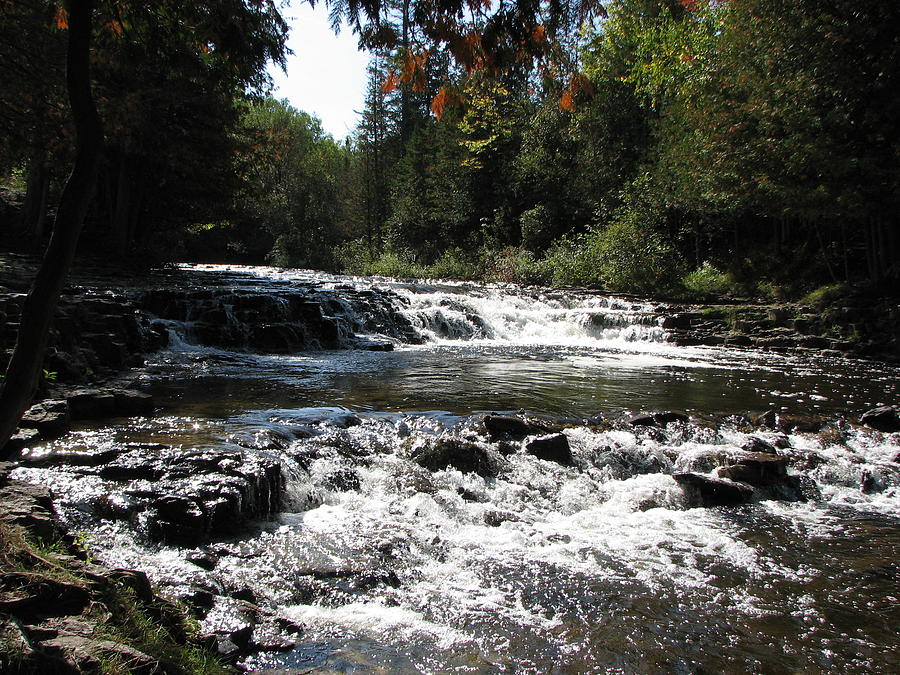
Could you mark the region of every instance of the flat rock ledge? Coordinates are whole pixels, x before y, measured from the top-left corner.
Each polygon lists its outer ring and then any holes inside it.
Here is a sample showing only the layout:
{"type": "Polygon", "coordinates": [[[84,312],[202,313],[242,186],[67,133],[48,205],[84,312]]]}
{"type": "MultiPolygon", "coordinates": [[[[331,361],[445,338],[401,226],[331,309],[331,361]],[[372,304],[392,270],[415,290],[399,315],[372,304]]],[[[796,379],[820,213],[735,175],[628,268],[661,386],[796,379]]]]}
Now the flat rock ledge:
{"type": "Polygon", "coordinates": [[[27,674],[103,672],[104,667],[118,663],[130,673],[176,672],[180,669],[166,658],[145,652],[139,640],[129,635],[136,613],[158,627],[157,644],[164,643],[173,651],[184,649],[203,650],[202,645],[191,645],[181,610],[152,591],[149,580],[143,572],[105,567],[89,561],[56,521],[49,489],[9,479],[10,464],[0,465],[0,645],[0,672],[27,674]]]}
{"type": "MultiPolygon", "coordinates": [[[[129,444],[92,452],[62,452],[32,456],[26,453],[19,462],[25,471],[51,470],[56,484],[66,483],[77,486],[90,476],[89,486],[81,493],[77,488],[67,492],[75,495],[79,510],[89,518],[127,521],[150,541],[179,545],[196,545],[216,538],[239,533],[249,520],[265,517],[281,509],[284,486],[280,460],[276,457],[247,450],[179,448],[156,444],[129,444]]],[[[34,479],[41,480],[39,472],[34,479]]]]}

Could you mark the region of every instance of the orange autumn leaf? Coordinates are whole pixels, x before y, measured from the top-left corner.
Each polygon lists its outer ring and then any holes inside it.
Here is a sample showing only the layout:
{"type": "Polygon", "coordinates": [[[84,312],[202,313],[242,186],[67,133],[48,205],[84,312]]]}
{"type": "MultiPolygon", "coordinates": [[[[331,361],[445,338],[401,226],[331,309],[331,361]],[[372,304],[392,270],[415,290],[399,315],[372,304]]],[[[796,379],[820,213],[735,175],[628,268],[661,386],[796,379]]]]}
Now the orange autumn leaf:
{"type": "Polygon", "coordinates": [[[383,93],[387,94],[392,92],[398,88],[399,82],[399,77],[395,71],[391,71],[381,87],[383,93]]]}
{"type": "Polygon", "coordinates": [[[448,94],[446,88],[442,87],[434,98],[431,105],[431,111],[439,121],[441,119],[448,101],[448,94]]]}
{"type": "Polygon", "coordinates": [[[575,110],[575,106],[574,97],[571,91],[567,88],[564,92],[560,99],[559,104],[560,109],[571,112],[575,110]]]}
{"type": "Polygon", "coordinates": [[[121,22],[117,20],[113,20],[108,23],[108,26],[111,32],[118,36],[122,36],[124,32],[124,28],[121,22]]]}
{"type": "Polygon", "coordinates": [[[531,38],[533,43],[538,45],[546,42],[546,28],[542,25],[538,24],[533,27],[531,31],[531,38]]]}
{"type": "Polygon", "coordinates": [[[68,28],[68,14],[65,8],[61,7],[57,7],[55,14],[55,22],[57,29],[64,30],[68,28]]]}

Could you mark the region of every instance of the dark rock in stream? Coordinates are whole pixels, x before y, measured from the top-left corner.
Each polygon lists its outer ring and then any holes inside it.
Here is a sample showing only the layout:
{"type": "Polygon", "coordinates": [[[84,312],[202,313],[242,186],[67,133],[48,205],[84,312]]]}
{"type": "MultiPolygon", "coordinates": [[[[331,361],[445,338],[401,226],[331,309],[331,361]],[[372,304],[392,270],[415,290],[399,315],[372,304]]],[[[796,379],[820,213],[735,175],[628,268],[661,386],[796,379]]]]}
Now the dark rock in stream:
{"type": "Polygon", "coordinates": [[[895,408],[891,406],[882,406],[865,412],[860,418],[860,423],[876,430],[888,433],[900,432],[900,416],[895,408]]]}
{"type": "Polygon", "coordinates": [[[108,463],[96,467],[89,463],[73,466],[62,459],[61,464],[77,474],[96,475],[111,483],[107,496],[95,500],[90,504],[97,516],[129,521],[151,540],[182,545],[196,545],[215,537],[237,533],[249,519],[267,516],[281,508],[283,485],[280,463],[277,459],[246,452],[168,448],[163,449],[132,447],[117,451],[118,455],[108,463]]]}
{"type": "Polygon", "coordinates": [[[568,438],[563,433],[557,433],[534,438],[525,444],[525,449],[527,453],[540,459],[555,462],[562,465],[568,466],[572,464],[573,460],[568,438]]]}
{"type": "Polygon", "coordinates": [[[749,453],[745,456],[739,457],[734,464],[719,468],[716,473],[720,477],[761,487],[783,482],[787,479],[787,458],[773,454],[763,453],[749,453]]]}
{"type": "Polygon", "coordinates": [[[671,411],[657,412],[637,415],[630,418],[628,423],[632,426],[641,426],[664,427],[670,423],[679,422],[685,423],[689,421],[689,417],[682,413],[671,411]]]}
{"type": "Polygon", "coordinates": [[[680,473],[672,475],[674,479],[684,490],[688,506],[699,506],[708,507],[738,505],[751,501],[754,491],[751,486],[729,480],[692,473],[680,473]]]}
{"type": "Polygon", "coordinates": [[[506,466],[506,462],[495,450],[473,442],[458,438],[439,438],[426,440],[424,445],[414,450],[411,457],[412,461],[431,471],[436,471],[453,468],[465,473],[475,473],[485,478],[497,476],[506,466]]]}
{"type": "Polygon", "coordinates": [[[19,426],[25,429],[35,429],[43,439],[51,440],[60,437],[69,431],[70,419],[69,407],[65,400],[47,400],[34,405],[25,413],[20,421],[19,426]]]}
{"type": "Polygon", "coordinates": [[[552,425],[536,420],[512,416],[494,415],[487,415],[481,420],[491,442],[503,440],[522,440],[528,436],[546,434],[559,430],[552,425]]]}

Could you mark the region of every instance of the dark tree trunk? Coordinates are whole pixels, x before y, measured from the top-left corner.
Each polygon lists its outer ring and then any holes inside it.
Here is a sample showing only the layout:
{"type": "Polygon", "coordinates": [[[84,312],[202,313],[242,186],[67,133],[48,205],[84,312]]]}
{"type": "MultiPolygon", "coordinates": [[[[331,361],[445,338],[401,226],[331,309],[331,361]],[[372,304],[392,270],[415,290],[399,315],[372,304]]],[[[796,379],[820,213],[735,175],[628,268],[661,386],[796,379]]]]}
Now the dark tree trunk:
{"type": "Polygon", "coordinates": [[[130,221],[131,205],[131,195],[132,181],[129,170],[128,156],[123,154],[120,159],[115,202],[115,208],[112,221],[112,226],[116,252],[122,256],[126,255],[131,243],[131,225],[130,221]]]}
{"type": "Polygon", "coordinates": [[[40,243],[46,232],[47,201],[49,189],[49,172],[46,166],[46,158],[40,153],[35,153],[29,164],[27,185],[22,224],[25,230],[35,238],[36,244],[40,243]]]}
{"type": "MultiPolygon", "coordinates": [[[[74,164],[61,196],[53,231],[43,261],[23,306],[17,341],[0,396],[0,445],[5,446],[25,411],[31,403],[40,380],[49,331],[63,285],[74,258],[78,240],[96,185],[103,142],[102,126],[93,101],[90,80],[90,44],[92,28],[92,0],[70,0],[65,4],[68,11],[68,37],[66,78],[71,110],[76,132],[76,151],[74,164]]],[[[0,450],[0,456],[9,454],[4,450],[0,450]]]]}

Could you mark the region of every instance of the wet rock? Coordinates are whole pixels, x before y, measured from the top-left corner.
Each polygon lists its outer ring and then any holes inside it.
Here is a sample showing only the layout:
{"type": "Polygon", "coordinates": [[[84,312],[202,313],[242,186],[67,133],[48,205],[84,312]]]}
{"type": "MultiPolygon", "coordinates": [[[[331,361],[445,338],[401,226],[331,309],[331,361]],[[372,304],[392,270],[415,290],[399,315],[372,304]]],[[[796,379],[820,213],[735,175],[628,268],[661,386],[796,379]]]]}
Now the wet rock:
{"type": "Polygon", "coordinates": [[[218,562],[218,558],[214,555],[208,552],[198,551],[193,551],[186,554],[186,560],[199,567],[208,571],[214,570],[218,562]]]}
{"type": "Polygon", "coordinates": [[[117,416],[127,417],[144,416],[151,416],[155,409],[153,396],[147,393],[133,390],[116,390],[113,394],[115,402],[115,412],[117,416]]]}
{"type": "Polygon", "coordinates": [[[673,475],[674,480],[683,488],[688,506],[706,506],[710,507],[736,505],[749,502],[753,496],[753,488],[748,485],[729,480],[692,473],[679,473],[673,475]]]}
{"type": "Polygon", "coordinates": [[[34,536],[51,542],[58,537],[60,531],[54,517],[54,510],[51,492],[46,487],[15,481],[10,481],[0,487],[0,521],[25,528],[34,536]]]}
{"type": "Polygon", "coordinates": [[[685,423],[689,421],[689,417],[685,414],[672,411],[657,412],[632,416],[627,422],[632,426],[641,426],[664,427],[670,423],[677,422],[685,423]]]}
{"type": "Polygon", "coordinates": [[[554,430],[552,426],[538,421],[514,416],[486,415],[483,419],[483,425],[491,442],[502,440],[522,440],[528,436],[546,434],[554,430]]]}
{"type": "Polygon", "coordinates": [[[782,415],[773,410],[770,410],[756,418],[756,424],[763,427],[777,430],[786,433],[816,433],[820,431],[824,424],[823,420],[819,418],[810,416],[786,415],[782,415]]]}
{"type": "Polygon", "coordinates": [[[257,600],[255,592],[251,589],[247,587],[243,587],[229,593],[230,597],[252,604],[256,604],[257,600]]]}
{"type": "Polygon", "coordinates": [[[769,453],[751,453],[737,459],[736,463],[729,466],[722,467],[717,470],[718,476],[729,480],[742,482],[759,487],[767,486],[782,482],[787,478],[787,458],[769,453]]]}
{"type": "Polygon", "coordinates": [[[53,439],[58,438],[68,432],[70,423],[70,416],[67,402],[63,400],[48,400],[32,406],[23,416],[19,423],[20,427],[27,429],[34,429],[38,431],[43,439],[53,439]]]}
{"type": "Polygon", "coordinates": [[[876,430],[888,433],[900,432],[900,416],[895,408],[891,406],[882,406],[865,412],[860,418],[860,423],[876,430]]]}
{"type": "Polygon", "coordinates": [[[360,476],[356,470],[350,467],[339,467],[324,476],[322,480],[322,486],[330,490],[338,492],[345,492],[359,489],[361,482],[360,476]]]}
{"type": "Polygon", "coordinates": [[[19,429],[16,433],[11,436],[5,447],[10,454],[14,454],[32,446],[41,440],[41,433],[36,429],[19,429]]]}
{"type": "Polygon", "coordinates": [[[295,439],[289,433],[276,429],[266,428],[251,432],[241,432],[234,434],[230,437],[231,441],[242,447],[250,449],[267,450],[282,450],[288,448],[295,439]]]}
{"type": "Polygon", "coordinates": [[[759,453],[776,454],[776,447],[772,444],[765,440],[756,436],[751,436],[740,446],[744,451],[754,453],[759,453]]]}
{"type": "Polygon", "coordinates": [[[97,516],[125,520],[135,525],[152,540],[195,546],[217,536],[236,533],[250,519],[266,516],[280,509],[282,504],[283,480],[278,459],[244,452],[171,448],[149,448],[131,447],[113,462],[102,466],[80,468],[80,473],[93,473],[106,480],[120,484],[109,491],[112,496],[98,498],[89,505],[97,516]]]}
{"type": "Polygon", "coordinates": [[[112,393],[95,389],[79,389],[72,392],[67,398],[71,414],[73,419],[100,419],[114,416],[116,411],[116,402],[115,397],[112,393]]]}
{"type": "Polygon", "coordinates": [[[536,437],[525,444],[526,452],[540,459],[555,462],[567,466],[572,465],[573,459],[568,439],[563,433],[559,433],[536,437]]]}
{"type": "Polygon", "coordinates": [[[458,438],[427,439],[422,447],[415,448],[410,460],[431,471],[436,471],[453,468],[465,473],[475,473],[483,477],[495,477],[505,468],[505,462],[497,452],[477,443],[458,438]]]}

